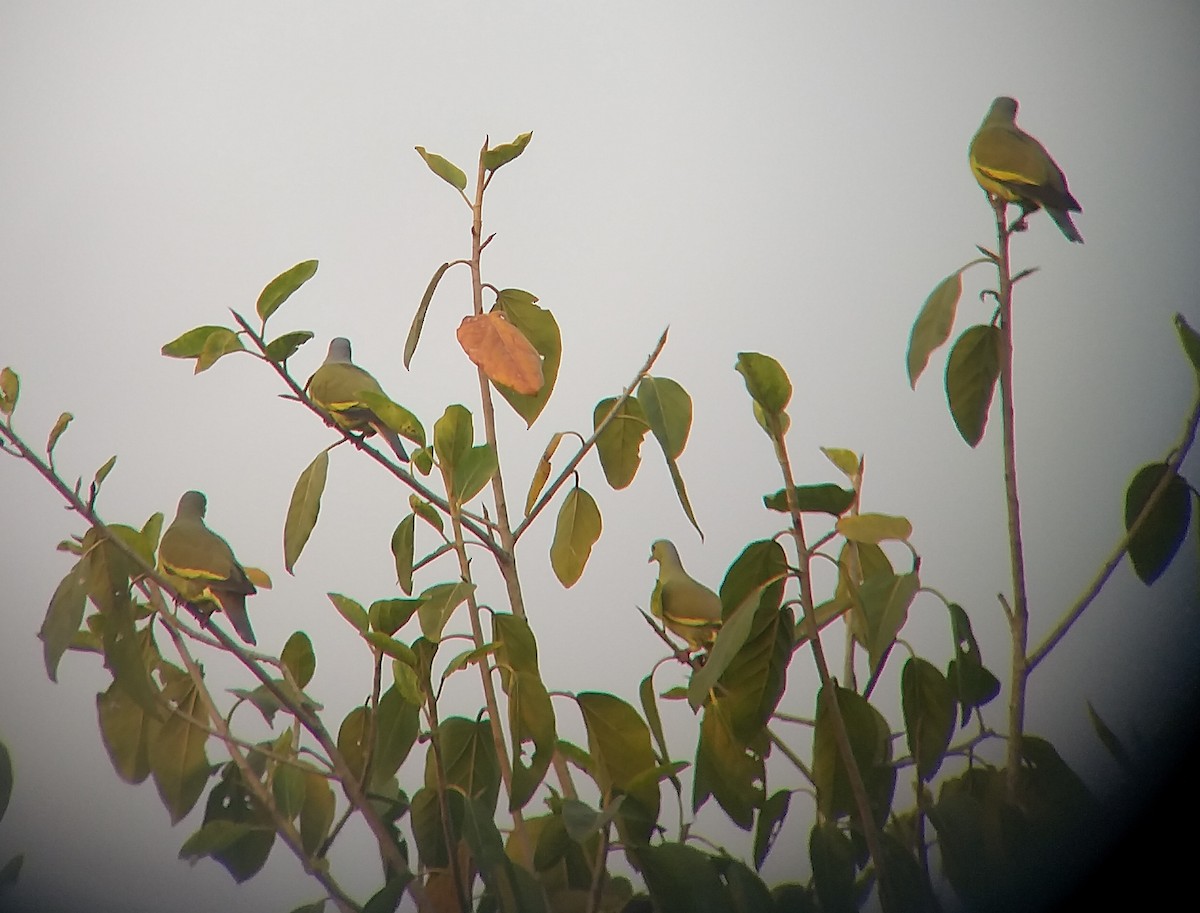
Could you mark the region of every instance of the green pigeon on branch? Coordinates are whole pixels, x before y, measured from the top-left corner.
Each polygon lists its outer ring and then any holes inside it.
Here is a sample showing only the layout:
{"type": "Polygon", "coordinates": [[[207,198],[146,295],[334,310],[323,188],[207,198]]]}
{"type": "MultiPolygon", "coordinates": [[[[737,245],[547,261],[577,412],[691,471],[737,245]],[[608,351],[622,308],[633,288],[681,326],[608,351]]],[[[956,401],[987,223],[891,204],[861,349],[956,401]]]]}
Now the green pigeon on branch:
{"type": "Polygon", "coordinates": [[[1021,206],[1022,214],[1010,230],[1024,230],[1026,217],[1043,207],[1065,236],[1072,242],[1083,243],[1083,239],[1073,223],[1070,213],[1081,211],[1081,206],[1069,191],[1062,171],[1040,142],[1015,125],[1018,102],[1010,97],[997,97],[969,146],[970,167],[977,181],[986,192],[1021,206]]]}
{"type": "Polygon", "coordinates": [[[649,561],[659,561],[658,578],[651,599],[651,610],[654,616],[661,619],[668,629],[686,641],[690,649],[694,651],[711,647],[722,623],[722,604],[717,594],[688,575],[681,563],[678,551],[672,542],[658,539],[652,544],[649,561]]]}
{"type": "Polygon", "coordinates": [[[188,491],[181,496],[175,518],[162,535],[158,553],[159,568],[175,587],[181,597],[198,608],[224,611],[238,634],[247,643],[255,645],[256,641],[246,610],[246,597],[258,591],[224,539],[209,529],[204,521],[207,503],[205,495],[198,491],[188,491]]]}
{"type": "Polygon", "coordinates": [[[363,392],[385,395],[380,385],[372,375],[352,362],[350,341],[342,336],[331,341],[325,361],[309,379],[305,386],[306,391],[315,404],[325,411],[336,424],[349,431],[357,431],[368,437],[377,432],[383,437],[402,462],[408,462],[409,458],[398,435],[381,420],[361,399],[363,392]]]}

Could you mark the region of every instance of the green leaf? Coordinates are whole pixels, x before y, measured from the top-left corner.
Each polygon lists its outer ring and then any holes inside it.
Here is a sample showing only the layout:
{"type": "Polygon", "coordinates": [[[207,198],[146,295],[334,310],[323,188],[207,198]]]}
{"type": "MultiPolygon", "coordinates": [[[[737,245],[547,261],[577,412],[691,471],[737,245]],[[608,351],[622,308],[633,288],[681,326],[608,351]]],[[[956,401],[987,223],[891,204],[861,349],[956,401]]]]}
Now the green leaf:
{"type": "Polygon", "coordinates": [[[1087,706],[1090,720],[1101,742],[1109,753],[1118,763],[1127,776],[1134,778],[1137,773],[1136,765],[1120,740],[1099,715],[1089,700],[1087,706]]]}
{"type": "MultiPolygon", "coordinates": [[[[818,512],[839,516],[851,507],[856,497],[856,492],[831,483],[797,486],[793,489],[799,511],[818,512]]],[[[786,489],[782,489],[771,495],[765,495],[762,500],[768,509],[785,513],[789,511],[786,489]]]]}
{"type": "MultiPolygon", "coordinates": [[[[447,783],[469,798],[480,802],[494,814],[498,801],[501,779],[490,723],[485,719],[477,721],[458,717],[452,717],[442,721],[438,729],[447,783]]],[[[427,787],[434,788],[438,780],[435,760],[432,750],[426,755],[425,782],[427,787]]],[[[414,810],[417,804],[414,796],[414,810]]]]}
{"type": "Polygon", "coordinates": [[[416,612],[420,608],[422,601],[417,598],[402,599],[402,598],[378,600],[372,603],[369,609],[370,624],[372,629],[389,636],[394,635],[416,612]]]}
{"type": "Polygon", "coordinates": [[[649,839],[658,816],[660,801],[658,781],[644,782],[636,789],[631,785],[639,775],[658,766],[651,744],[649,729],[632,707],[612,694],[585,691],[575,696],[587,729],[589,753],[593,764],[592,771],[603,797],[611,797],[621,790],[628,794],[617,821],[619,831],[626,844],[643,844],[649,839]]]}
{"type": "Polygon", "coordinates": [[[11,797],[14,779],[11,756],[5,744],[0,741],[0,821],[2,821],[7,810],[11,797]]]}
{"type": "Polygon", "coordinates": [[[747,390],[755,402],[769,415],[776,415],[783,413],[792,396],[792,385],[786,373],[778,361],[771,357],[757,353],[742,352],[737,355],[736,370],[743,376],[747,390]]]}
{"type": "Polygon", "coordinates": [[[364,638],[371,646],[390,658],[398,660],[411,666],[415,664],[416,658],[411,649],[406,644],[378,631],[368,631],[363,634],[364,638]]]}
{"type": "Polygon", "coordinates": [[[365,634],[369,627],[369,618],[365,609],[356,601],[343,595],[331,592],[326,594],[341,616],[347,621],[361,634],[365,634]]]}
{"type": "Polygon", "coordinates": [[[173,824],[178,823],[194,806],[201,794],[210,774],[210,767],[205,750],[208,732],[190,721],[205,719],[205,710],[194,687],[190,685],[177,704],[177,711],[170,715],[149,742],[148,758],[156,786],[173,824]]]}
{"type": "Polygon", "coordinates": [[[48,456],[52,456],[55,447],[60,437],[65,431],[67,427],[74,417],[72,413],[66,412],[62,412],[49,433],[46,448],[48,456]]]}
{"type": "Polygon", "coordinates": [[[645,376],[638,386],[637,398],[648,423],[669,461],[676,460],[683,450],[690,432],[692,417],[692,400],[683,387],[671,379],[645,376]]]}
{"type": "Polygon", "coordinates": [[[857,819],[858,812],[849,783],[849,778],[838,748],[828,704],[835,693],[848,736],[852,754],[862,774],[873,814],[878,822],[889,809],[896,773],[891,764],[890,730],[886,720],[872,705],[854,691],[832,685],[818,693],[814,736],[812,773],[817,792],[817,803],[822,815],[835,820],[847,814],[857,819]]]}
{"type": "Polygon", "coordinates": [[[157,735],[160,723],[114,681],[106,691],[97,695],[96,702],[101,737],[116,772],[123,781],[132,784],[142,783],[150,773],[149,744],[157,735]]]}
{"type": "Polygon", "coordinates": [[[197,358],[194,373],[198,374],[210,368],[223,356],[230,353],[244,350],[244,346],[238,334],[229,329],[221,327],[208,335],[197,358]]]}
{"type": "Polygon", "coordinates": [[[467,179],[465,173],[455,165],[443,157],[434,153],[429,153],[423,146],[416,146],[415,148],[432,172],[460,191],[464,191],[467,185],[467,179]]]}
{"type": "Polygon", "coordinates": [[[287,764],[278,764],[275,769],[272,784],[272,790],[276,805],[285,818],[292,821],[300,813],[305,802],[306,792],[306,774],[301,768],[287,764]]]}
{"type": "Polygon", "coordinates": [[[496,385],[497,390],[526,423],[527,427],[531,427],[543,410],[554,389],[561,362],[562,349],[561,332],[552,313],[536,304],[538,299],[530,293],[519,289],[504,289],[499,294],[493,310],[500,310],[511,325],[519,330],[542,358],[543,385],[536,394],[521,394],[503,385],[496,385]]]}
{"type": "Polygon", "coordinates": [[[790,791],[783,788],[770,796],[759,811],[756,821],[754,834],[753,851],[755,868],[760,871],[767,855],[781,832],[790,804],[790,791]]]}
{"type": "Polygon", "coordinates": [[[946,678],[952,685],[955,698],[963,708],[963,723],[965,724],[969,709],[986,705],[999,694],[1001,686],[999,680],[979,662],[965,656],[961,656],[949,662],[946,678]]]}
{"type": "Polygon", "coordinates": [[[287,667],[295,681],[297,687],[303,688],[310,682],[315,671],[316,663],[315,653],[310,638],[302,631],[296,631],[289,637],[280,655],[281,662],[287,667]]]}
{"type": "Polygon", "coordinates": [[[444,536],[444,526],[441,514],[430,502],[423,500],[414,494],[409,496],[409,504],[415,514],[427,523],[440,534],[444,536]]]}
{"type": "Polygon", "coordinates": [[[1135,475],[1127,488],[1125,508],[1125,529],[1129,531],[1166,475],[1170,475],[1164,491],[1130,539],[1128,553],[1136,574],[1147,585],[1154,583],[1168,567],[1181,545],[1190,523],[1191,503],[1191,492],[1187,482],[1163,462],[1144,466],[1135,475]]]}
{"type": "Polygon", "coordinates": [[[111,471],[114,467],[118,457],[114,455],[107,460],[96,472],[93,479],[92,486],[93,490],[98,490],[111,471]]]}
{"type": "Polygon", "coordinates": [[[292,356],[301,346],[314,337],[313,333],[309,331],[295,331],[286,333],[270,342],[266,347],[266,355],[273,362],[282,363],[292,356]]]}
{"type": "Polygon", "coordinates": [[[1174,318],[1174,323],[1180,338],[1182,346],[1197,373],[1198,379],[1200,381],[1200,334],[1190,326],[1182,314],[1177,313],[1174,318]]]}
{"type": "Polygon", "coordinates": [[[512,142],[489,148],[484,154],[483,163],[486,170],[495,171],[521,155],[529,143],[532,137],[532,131],[518,135],[512,142]]]}
{"type": "Polygon", "coordinates": [[[256,310],[261,320],[265,322],[288,298],[316,273],[318,265],[318,260],[308,260],[299,263],[277,276],[265,286],[256,303],[256,310]]]}
{"type": "Polygon", "coordinates": [[[216,819],[208,822],[186,839],[178,854],[180,859],[194,863],[201,859],[212,856],[231,847],[254,830],[251,825],[224,819],[216,819]]]}
{"type": "Polygon", "coordinates": [[[704,665],[693,674],[688,689],[688,701],[694,712],[702,706],[725,671],[736,658],[751,635],[763,590],[770,584],[764,584],[759,588],[753,590],[726,616],[704,665]]]}
{"type": "Polygon", "coordinates": [[[390,541],[390,547],[393,555],[397,578],[397,582],[403,592],[408,595],[412,594],[414,553],[415,545],[415,513],[410,513],[404,517],[396,527],[390,541]]]}
{"type": "Polygon", "coordinates": [[[315,771],[308,771],[305,777],[305,796],[304,805],[300,813],[300,831],[303,848],[309,856],[315,855],[329,833],[336,810],[336,801],[331,787],[325,777],[315,771]]]}
{"type": "Polygon", "coordinates": [[[583,489],[576,487],[568,493],[558,513],[554,538],[550,550],[551,565],[556,577],[563,586],[568,588],[574,585],[581,577],[594,545],[601,533],[602,525],[601,514],[592,496],[583,489]]]}
{"type": "Polygon", "coordinates": [[[215,336],[235,335],[233,331],[223,326],[209,325],[204,325],[188,331],[161,347],[161,354],[168,357],[179,358],[196,358],[203,352],[210,337],[215,336]]]}
{"type": "Polygon", "coordinates": [[[864,645],[868,651],[873,678],[877,676],[880,668],[899,632],[907,620],[908,610],[920,585],[919,576],[915,573],[896,575],[890,571],[874,573],[864,579],[859,588],[859,597],[867,628],[867,641],[864,645]]]}
{"type": "Polygon", "coordinates": [[[697,848],[681,843],[663,843],[626,849],[636,861],[651,896],[656,913],[729,913],[735,909],[729,890],[719,876],[712,858],[697,848]]]}
{"type": "Polygon", "coordinates": [[[375,747],[371,776],[372,782],[377,784],[389,780],[406,760],[420,731],[419,706],[406,699],[398,688],[393,686],[382,694],[378,707],[375,747]]]}
{"type": "Polygon", "coordinates": [[[831,820],[816,822],[810,832],[809,852],[813,873],[813,883],[823,911],[830,913],[854,913],[857,909],[854,881],[856,871],[854,847],[850,838],[831,820]]]}
{"type": "Polygon", "coordinates": [[[420,337],[424,322],[435,291],[440,281],[451,265],[447,262],[440,265],[431,279],[415,313],[407,336],[403,354],[403,363],[405,367],[409,367],[420,337]]]}
{"type": "Polygon", "coordinates": [[[681,472],[675,460],[668,457],[667,462],[668,470],[680,504],[684,511],[685,515],[703,540],[703,532],[696,519],[689,499],[681,472]]]}
{"type": "Polygon", "coordinates": [[[901,695],[907,742],[911,754],[915,760],[919,777],[924,780],[930,780],[939,768],[954,729],[955,703],[949,684],[936,667],[923,659],[912,657],[905,663],[901,678],[901,695]]]}
{"type": "MultiPolygon", "coordinates": [[[[631,483],[640,465],[641,459],[640,450],[649,428],[643,409],[636,398],[627,398],[611,421],[597,437],[596,448],[607,481],[614,490],[621,490],[631,483]]],[[[593,411],[593,429],[597,428],[612,409],[618,398],[610,397],[600,401],[593,411]]]]}
{"type": "Polygon", "coordinates": [[[491,480],[498,468],[497,454],[490,444],[482,444],[471,448],[461,456],[454,470],[451,496],[460,503],[467,503],[477,495],[491,480]]]}
{"type": "MultiPolygon", "coordinates": [[[[235,839],[212,848],[209,855],[222,865],[238,883],[243,882],[261,870],[265,864],[275,840],[274,824],[267,810],[254,800],[237,767],[230,762],[223,767],[221,779],[211,790],[206,804],[203,824],[207,827],[221,821],[235,825],[235,839]]],[[[250,760],[254,765],[255,755],[251,754],[250,760]]]]}
{"type": "Polygon", "coordinates": [[[889,540],[907,541],[912,533],[911,523],[904,517],[873,513],[864,513],[856,515],[841,517],[836,524],[837,531],[849,540],[861,543],[874,544],[889,540]]]}
{"type": "Polygon", "coordinates": [[[843,448],[834,448],[820,447],[821,452],[844,474],[852,481],[858,479],[862,471],[862,460],[856,452],[843,448]]]}
{"type": "Polygon", "coordinates": [[[456,608],[468,599],[475,589],[474,585],[459,580],[458,582],[438,584],[424,590],[421,594],[422,603],[418,610],[419,621],[423,636],[432,642],[437,643],[446,624],[456,608]]]}
{"type": "Polygon", "coordinates": [[[16,405],[19,395],[20,382],[17,374],[8,367],[4,367],[0,372],[0,415],[11,415],[16,405]]]}
{"type": "Polygon", "coordinates": [[[351,709],[347,714],[339,727],[336,745],[356,779],[361,780],[364,774],[367,757],[367,734],[369,729],[370,711],[368,707],[360,705],[351,709]]]}
{"type": "Polygon", "coordinates": [[[960,435],[972,448],[978,444],[983,435],[996,382],[999,376],[1000,364],[1001,332],[997,327],[988,325],[975,325],[964,331],[953,346],[947,363],[945,385],[950,410],[960,435]]]}
{"type": "Polygon", "coordinates": [[[43,643],[44,664],[50,681],[57,681],[57,666],[82,624],[88,590],[89,558],[85,557],[79,560],[57,586],[38,634],[43,643]]]}
{"type": "Polygon", "coordinates": [[[473,428],[473,420],[470,412],[463,405],[453,404],[446,408],[442,416],[434,425],[433,447],[443,471],[451,480],[458,464],[471,449],[474,441],[473,428]]]}
{"type": "Polygon", "coordinates": [[[286,570],[291,573],[317,522],[322,494],[326,483],[329,461],[328,450],[322,450],[299,476],[290,499],[284,530],[284,553],[286,570]]]}
{"type": "Polygon", "coordinates": [[[915,384],[926,367],[931,353],[946,343],[954,322],[957,306],[962,290],[962,269],[944,278],[927,297],[912,327],[907,354],[907,371],[911,389],[915,389],[915,384]]]}
{"type": "Polygon", "coordinates": [[[413,879],[411,871],[401,875],[390,879],[369,899],[362,909],[363,913],[393,913],[398,907],[408,883],[413,879]]]}

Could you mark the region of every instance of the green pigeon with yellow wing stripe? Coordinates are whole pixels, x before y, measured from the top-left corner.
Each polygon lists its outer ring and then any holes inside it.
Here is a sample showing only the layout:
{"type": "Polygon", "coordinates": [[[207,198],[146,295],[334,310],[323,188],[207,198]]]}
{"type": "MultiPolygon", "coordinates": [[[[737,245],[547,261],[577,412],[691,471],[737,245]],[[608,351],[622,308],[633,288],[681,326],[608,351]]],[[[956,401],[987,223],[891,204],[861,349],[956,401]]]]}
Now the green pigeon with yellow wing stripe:
{"type": "Polygon", "coordinates": [[[686,641],[692,651],[710,648],[722,624],[722,607],[720,597],[709,588],[692,578],[683,568],[678,551],[670,540],[658,540],[652,543],[649,562],[659,561],[658,578],[651,599],[651,610],[654,616],[662,620],[668,629],[686,641]]]}
{"type": "Polygon", "coordinates": [[[331,341],[325,361],[309,379],[305,386],[308,395],[337,425],[349,431],[357,431],[368,437],[377,432],[385,439],[400,461],[408,462],[409,458],[398,435],[381,420],[362,400],[362,393],[385,395],[379,383],[370,373],[353,363],[350,340],[338,336],[331,341]]]}
{"type": "Polygon", "coordinates": [[[224,611],[238,634],[246,642],[255,646],[256,641],[246,610],[246,598],[256,593],[257,589],[225,540],[208,528],[204,521],[207,504],[206,496],[198,491],[188,491],[181,496],[175,518],[162,535],[158,552],[158,568],[174,586],[181,597],[195,607],[212,612],[218,610],[224,611]]]}
{"type": "Polygon", "coordinates": [[[1039,141],[1023,131],[1015,124],[1018,102],[1011,97],[997,97],[969,146],[970,167],[977,181],[985,192],[1021,206],[1022,216],[1012,225],[1012,230],[1024,230],[1026,217],[1043,207],[1065,236],[1072,242],[1083,243],[1083,239],[1071,219],[1071,212],[1081,212],[1081,206],[1069,190],[1063,172],[1039,141]]]}

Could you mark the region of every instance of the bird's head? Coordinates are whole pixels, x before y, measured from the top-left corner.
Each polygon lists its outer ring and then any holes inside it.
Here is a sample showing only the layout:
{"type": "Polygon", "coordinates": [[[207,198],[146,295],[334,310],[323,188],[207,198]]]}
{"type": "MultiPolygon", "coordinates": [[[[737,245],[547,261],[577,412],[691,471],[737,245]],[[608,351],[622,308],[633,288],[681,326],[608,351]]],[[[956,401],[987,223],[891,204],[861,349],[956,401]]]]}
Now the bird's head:
{"type": "Polygon", "coordinates": [[[670,540],[660,539],[652,543],[649,560],[648,564],[658,560],[661,564],[664,560],[672,560],[676,563],[679,563],[679,556],[676,548],[670,540]]]}
{"type": "Polygon", "coordinates": [[[351,344],[348,338],[342,337],[337,337],[331,340],[327,356],[327,361],[336,362],[351,362],[351,344]]]}
{"type": "Polygon", "coordinates": [[[192,517],[201,519],[205,516],[207,503],[205,494],[195,490],[191,490],[184,493],[180,499],[177,510],[177,516],[192,517]]]}

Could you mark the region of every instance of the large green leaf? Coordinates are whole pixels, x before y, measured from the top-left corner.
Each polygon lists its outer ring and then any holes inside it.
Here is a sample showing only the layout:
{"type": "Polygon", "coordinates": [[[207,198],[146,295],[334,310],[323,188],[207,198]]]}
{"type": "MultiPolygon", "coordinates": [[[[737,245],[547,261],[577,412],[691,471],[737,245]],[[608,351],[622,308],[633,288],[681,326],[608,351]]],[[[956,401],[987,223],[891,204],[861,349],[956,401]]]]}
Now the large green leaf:
{"type": "Polygon", "coordinates": [[[652,846],[644,846],[628,849],[643,877],[657,913],[730,913],[735,909],[728,888],[719,876],[712,858],[697,848],[681,843],[664,843],[652,846]]]}
{"type": "Polygon", "coordinates": [[[427,588],[421,594],[422,603],[418,610],[418,617],[423,636],[431,642],[438,642],[446,624],[457,607],[467,600],[474,591],[475,585],[461,581],[439,584],[427,588]]]}
{"type": "MultiPolygon", "coordinates": [[[[498,801],[501,779],[496,753],[489,722],[485,718],[478,721],[459,717],[451,717],[442,721],[437,731],[447,784],[458,788],[469,798],[479,801],[494,814],[498,801]]],[[[437,784],[435,753],[431,750],[426,756],[425,785],[433,790],[437,784]]]]}
{"type": "Polygon", "coordinates": [[[550,550],[551,565],[558,580],[565,587],[572,587],[581,577],[594,545],[601,535],[602,519],[596,502],[586,490],[575,486],[566,496],[557,516],[554,538],[550,550]]]}
{"type": "Polygon", "coordinates": [[[637,398],[648,423],[669,461],[677,459],[685,447],[690,431],[692,416],[692,400],[681,385],[671,379],[645,376],[639,384],[637,398]]]}
{"type": "Polygon", "coordinates": [[[785,371],[776,359],[757,353],[742,352],[737,355],[736,369],[743,377],[746,387],[752,398],[769,415],[777,415],[783,412],[790,401],[792,394],[792,385],[785,371]]]}
{"type": "MultiPolygon", "coordinates": [[[[631,483],[640,465],[641,459],[640,450],[649,428],[643,409],[637,399],[631,397],[625,400],[613,418],[598,435],[596,443],[597,452],[607,481],[614,490],[621,490],[631,483]]],[[[617,401],[616,396],[600,400],[593,411],[593,428],[599,427],[600,423],[609,413],[617,401]]]]}
{"type": "Polygon", "coordinates": [[[1191,511],[1191,491],[1186,480],[1171,470],[1167,463],[1155,463],[1142,467],[1135,475],[1127,488],[1125,508],[1125,525],[1127,532],[1146,507],[1152,495],[1169,473],[1165,489],[1130,539],[1128,552],[1136,574],[1143,583],[1150,585],[1162,575],[1176,554],[1187,532],[1191,511]]]}
{"type": "Polygon", "coordinates": [[[588,734],[589,753],[592,763],[592,771],[605,801],[623,792],[627,796],[618,820],[618,829],[627,843],[644,844],[649,838],[657,820],[660,801],[660,791],[657,780],[636,782],[639,776],[658,767],[651,744],[649,730],[634,708],[612,694],[585,691],[576,696],[588,734]]]}
{"type": "Polygon", "coordinates": [[[281,662],[288,668],[295,680],[297,687],[303,688],[311,681],[316,665],[316,659],[310,638],[303,631],[296,631],[288,639],[280,655],[281,662]]]}
{"type": "Polygon", "coordinates": [[[697,743],[693,789],[693,811],[697,811],[711,794],[734,824],[748,832],[753,825],[754,813],[764,805],[766,740],[763,736],[748,742],[735,733],[736,720],[732,716],[730,702],[713,701],[706,709],[700,726],[700,737],[697,743]]]}
{"type": "Polygon", "coordinates": [[[397,524],[390,541],[397,577],[397,582],[404,594],[411,594],[413,585],[413,569],[415,545],[415,513],[409,513],[397,524]]]}
{"type": "Polygon", "coordinates": [[[38,634],[43,643],[44,663],[50,681],[57,681],[57,668],[62,656],[68,648],[82,624],[88,590],[90,556],[80,559],[57,586],[38,634]]]}
{"type": "Polygon", "coordinates": [[[857,819],[858,811],[850,785],[848,772],[839,751],[829,704],[835,694],[849,740],[852,754],[863,778],[872,812],[878,823],[889,811],[897,773],[891,765],[891,748],[890,729],[886,720],[871,704],[854,691],[832,684],[818,693],[814,736],[812,774],[817,793],[817,804],[822,815],[833,820],[850,813],[857,819]]]}
{"type": "Polygon", "coordinates": [[[954,729],[955,701],[949,684],[936,667],[919,657],[912,657],[905,663],[901,678],[902,708],[909,751],[916,762],[918,775],[924,780],[931,779],[940,766],[954,729]]]}
{"type": "Polygon", "coordinates": [[[856,868],[854,846],[849,836],[840,829],[833,820],[817,821],[810,832],[809,851],[815,889],[824,913],[855,913],[857,905],[854,901],[856,868]]]}
{"type": "Polygon", "coordinates": [[[284,553],[286,570],[291,573],[317,522],[322,494],[326,483],[329,458],[327,450],[322,450],[299,476],[290,499],[284,527],[284,553]]]}
{"type": "Polygon", "coordinates": [[[96,701],[101,737],[114,768],[121,779],[128,783],[134,784],[142,782],[150,774],[149,746],[156,738],[161,723],[115,682],[106,691],[97,695],[96,701]]]}
{"type": "Polygon", "coordinates": [[[509,725],[512,745],[513,781],[510,797],[510,812],[525,807],[544,778],[549,768],[557,741],[554,712],[549,695],[541,679],[537,664],[537,650],[532,630],[524,619],[505,613],[493,615],[493,625],[497,644],[496,661],[502,670],[502,682],[508,698],[509,725]],[[530,743],[533,747],[533,755],[527,758],[530,743]]]}
{"type": "MultiPolygon", "coordinates": [[[[825,513],[835,516],[840,516],[852,506],[856,497],[856,492],[831,483],[797,486],[793,489],[796,506],[800,511],[825,513]]],[[[780,512],[789,512],[789,508],[786,489],[781,489],[773,494],[763,496],[764,505],[769,509],[780,512]]]]}
{"type": "Polygon", "coordinates": [[[393,686],[383,693],[379,702],[376,720],[375,747],[372,763],[371,778],[373,785],[388,780],[394,775],[408,756],[419,733],[419,707],[405,698],[399,689],[393,686]]]}
{"type": "Polygon", "coordinates": [[[336,809],[336,803],[333,791],[327,778],[315,771],[308,771],[305,777],[305,796],[304,805],[300,813],[300,833],[304,849],[310,856],[316,853],[329,833],[336,809]]]}
{"type": "Polygon", "coordinates": [[[316,273],[318,266],[318,260],[307,260],[299,263],[282,273],[269,282],[260,294],[256,304],[256,310],[261,320],[265,322],[288,298],[316,273]]]}
{"type": "Polygon", "coordinates": [[[148,759],[158,792],[169,813],[172,825],[179,822],[193,807],[201,794],[210,774],[210,767],[205,750],[208,732],[190,721],[204,719],[205,712],[195,687],[189,687],[176,706],[178,711],[171,714],[148,742],[148,759]]]}
{"type": "Polygon", "coordinates": [[[961,269],[942,279],[928,296],[914,323],[911,331],[906,360],[910,387],[915,389],[915,384],[926,367],[930,355],[948,340],[955,318],[957,305],[962,289],[961,269]]]}
{"type": "Polygon", "coordinates": [[[1000,368],[1001,333],[997,327],[989,325],[975,325],[964,331],[953,346],[947,363],[945,385],[950,411],[961,436],[973,448],[982,438],[1000,368]]]}

